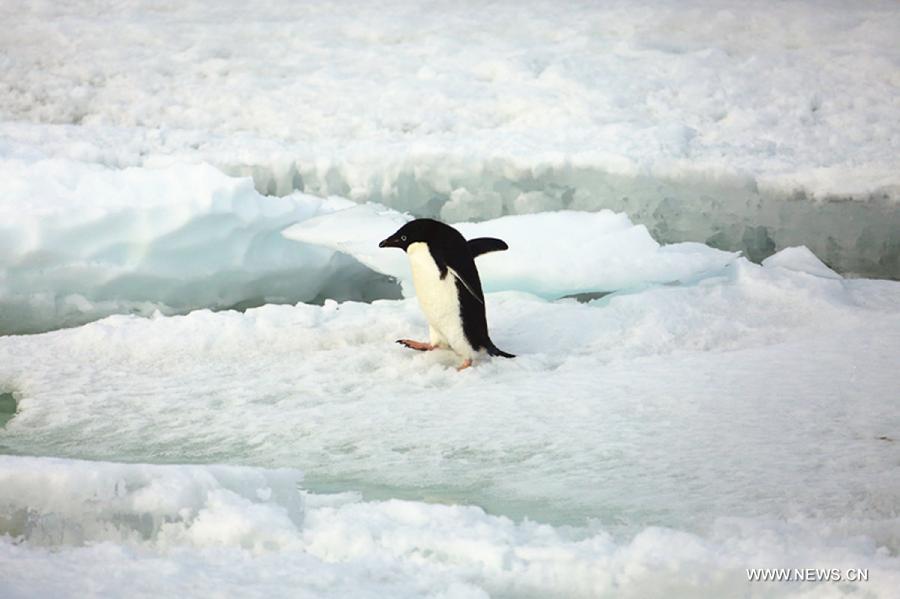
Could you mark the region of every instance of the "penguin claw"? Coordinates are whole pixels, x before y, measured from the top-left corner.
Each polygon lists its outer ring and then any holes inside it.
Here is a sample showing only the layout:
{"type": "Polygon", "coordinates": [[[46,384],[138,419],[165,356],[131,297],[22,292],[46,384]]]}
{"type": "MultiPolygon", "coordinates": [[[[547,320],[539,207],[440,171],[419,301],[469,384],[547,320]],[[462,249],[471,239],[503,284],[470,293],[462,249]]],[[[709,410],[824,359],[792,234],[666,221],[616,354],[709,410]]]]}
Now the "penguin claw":
{"type": "Polygon", "coordinates": [[[472,366],[472,360],[470,359],[466,359],[458,368],[457,366],[457,371],[461,371],[472,366]]]}
{"type": "Polygon", "coordinates": [[[435,346],[429,343],[420,342],[408,339],[400,339],[395,342],[397,343],[414,350],[421,351],[430,351],[436,348],[435,346]]]}

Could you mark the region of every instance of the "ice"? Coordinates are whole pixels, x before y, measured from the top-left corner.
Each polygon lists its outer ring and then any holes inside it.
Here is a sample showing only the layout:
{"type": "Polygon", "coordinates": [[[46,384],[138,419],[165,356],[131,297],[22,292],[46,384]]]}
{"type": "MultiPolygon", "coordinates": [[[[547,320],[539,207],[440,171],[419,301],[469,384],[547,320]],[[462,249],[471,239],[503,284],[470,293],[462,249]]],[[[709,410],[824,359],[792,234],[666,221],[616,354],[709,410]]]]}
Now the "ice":
{"type": "MultiPolygon", "coordinates": [[[[346,199],[317,197],[296,193],[285,197],[261,196],[246,178],[229,177],[210,166],[181,164],[166,167],[116,169],[67,160],[31,160],[0,159],[0,332],[33,332],[84,323],[113,313],[179,313],[198,308],[248,307],[264,303],[398,297],[397,285],[363,267],[360,262],[378,272],[408,280],[408,268],[402,253],[380,250],[376,243],[409,218],[374,204],[359,206],[346,199]],[[279,234],[289,224],[291,242],[279,234]],[[335,218],[312,218],[339,211],[335,218]]],[[[550,213],[503,218],[483,223],[459,225],[468,235],[503,235],[514,247],[509,252],[480,258],[487,290],[520,289],[551,297],[587,291],[608,291],[647,283],[683,280],[729,264],[734,255],[697,244],[658,245],[643,226],[633,226],[624,214],[600,213],[550,213]],[[557,268],[557,259],[569,265],[564,271],[557,268]],[[561,226],[568,232],[563,236],[553,233],[561,226]]]]}
{"type": "MultiPolygon", "coordinates": [[[[509,250],[486,254],[476,259],[485,291],[520,290],[551,299],[568,295],[633,288],[648,284],[684,281],[721,270],[736,259],[736,254],[717,250],[697,243],[684,243],[660,246],[642,225],[633,225],[626,215],[603,211],[595,213],[560,211],[537,214],[513,216],[477,223],[459,223],[455,225],[467,239],[479,237],[498,237],[509,243],[509,250]]],[[[411,218],[379,205],[366,204],[311,218],[286,229],[283,234],[290,239],[326,247],[348,254],[377,272],[391,276],[410,284],[411,275],[405,253],[379,248],[378,242],[390,235],[411,218]]]]}
{"type": "Polygon", "coordinates": [[[281,228],[311,216],[353,205],[345,199],[312,197],[298,193],[284,197],[263,197],[255,191],[249,179],[228,177],[209,165],[176,165],[157,169],[129,168],[120,170],[65,160],[32,161],[0,159],[0,333],[31,332],[78,324],[113,313],[172,313],[207,307],[225,308],[243,304],[258,305],[267,301],[295,302],[330,297],[362,299],[391,296],[393,286],[349,259],[326,250],[286,241],[278,234],[281,228]]]}
{"type": "MultiPolygon", "coordinates": [[[[860,590],[874,597],[889,597],[900,581],[897,556],[878,549],[869,537],[846,543],[840,533],[803,520],[784,524],[744,519],[720,519],[705,536],[669,528],[649,527],[621,540],[598,528],[557,527],[491,515],[476,507],[394,500],[376,501],[308,494],[303,510],[296,471],[227,466],[151,465],[0,456],[0,589],[5,597],[164,596],[371,597],[487,598],[560,595],[568,597],[738,597],[754,591],[746,579],[745,565],[793,567],[804,564],[850,563],[869,570],[870,582],[833,587],[833,597],[860,590]]],[[[772,586],[770,596],[796,596],[797,586],[772,586]]],[[[821,597],[822,585],[803,588],[821,597]]]]}
{"type": "Polygon", "coordinates": [[[554,2],[502,2],[476,8],[447,2],[424,5],[397,0],[379,3],[344,2],[328,11],[286,2],[270,2],[248,14],[241,2],[197,2],[170,12],[144,0],[127,0],[114,13],[98,3],[67,7],[46,0],[0,10],[16,27],[0,39],[0,154],[13,157],[62,157],[120,167],[208,161],[230,174],[252,175],[261,193],[284,195],[294,190],[379,202],[412,214],[462,222],[540,210],[573,209],[625,211],[661,242],[695,241],[740,251],[757,261],[784,247],[806,245],[837,271],[900,277],[898,189],[896,33],[900,28],[900,10],[893,2],[848,3],[805,1],[768,5],[725,0],[654,3],[638,6],[625,2],[588,3],[560,10],[554,2]]]}
{"type": "Polygon", "coordinates": [[[18,412],[3,429],[3,444],[17,453],[139,461],[222,462],[291,467],[305,471],[312,489],[335,482],[344,490],[384,489],[390,497],[462,499],[492,510],[578,524],[590,516],[612,522],[695,526],[701,514],[789,516],[796,510],[836,517],[883,518],[900,488],[880,474],[892,466],[894,440],[900,421],[891,401],[897,386],[895,358],[900,341],[900,283],[823,278],[778,267],[760,267],[740,258],[719,274],[690,283],[615,294],[586,304],[570,300],[550,302],[517,291],[487,295],[487,315],[496,344],[520,356],[513,360],[479,360],[472,373],[459,375],[450,352],[415,353],[393,343],[398,337],[423,337],[428,330],[415,300],[263,307],[242,313],[198,311],[185,316],[148,319],[117,315],[79,328],[32,336],[0,338],[0,391],[15,394],[18,412]],[[853,499],[860,488],[873,498],[869,503],[853,499]]]}

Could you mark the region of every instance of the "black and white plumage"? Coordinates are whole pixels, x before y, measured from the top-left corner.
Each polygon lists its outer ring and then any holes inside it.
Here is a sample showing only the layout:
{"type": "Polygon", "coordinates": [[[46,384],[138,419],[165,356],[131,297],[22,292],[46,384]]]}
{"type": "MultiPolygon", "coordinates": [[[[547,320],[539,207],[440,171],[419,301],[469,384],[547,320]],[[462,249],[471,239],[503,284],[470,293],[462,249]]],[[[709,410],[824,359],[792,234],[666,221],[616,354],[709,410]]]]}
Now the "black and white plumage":
{"type": "Polygon", "coordinates": [[[397,247],[405,250],[409,258],[417,297],[428,322],[430,331],[430,344],[403,339],[397,342],[411,348],[425,351],[440,348],[449,348],[462,357],[464,361],[460,369],[470,366],[473,358],[483,349],[491,356],[515,357],[496,347],[488,335],[483,291],[474,258],[484,253],[508,249],[507,243],[495,238],[479,238],[468,241],[453,227],[432,219],[416,219],[406,224],[391,236],[381,242],[378,247],[397,247]]]}

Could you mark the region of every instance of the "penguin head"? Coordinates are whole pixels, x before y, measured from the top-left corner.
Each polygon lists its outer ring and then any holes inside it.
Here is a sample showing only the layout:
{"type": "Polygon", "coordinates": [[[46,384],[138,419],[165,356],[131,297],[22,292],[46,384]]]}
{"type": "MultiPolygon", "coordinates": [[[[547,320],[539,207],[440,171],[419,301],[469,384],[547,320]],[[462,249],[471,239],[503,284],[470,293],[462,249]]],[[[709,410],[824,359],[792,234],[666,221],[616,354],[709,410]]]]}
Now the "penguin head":
{"type": "Polygon", "coordinates": [[[440,232],[440,227],[447,227],[440,222],[430,219],[416,219],[405,224],[393,234],[379,243],[380,248],[396,247],[406,251],[411,244],[419,242],[430,243],[440,232]]]}

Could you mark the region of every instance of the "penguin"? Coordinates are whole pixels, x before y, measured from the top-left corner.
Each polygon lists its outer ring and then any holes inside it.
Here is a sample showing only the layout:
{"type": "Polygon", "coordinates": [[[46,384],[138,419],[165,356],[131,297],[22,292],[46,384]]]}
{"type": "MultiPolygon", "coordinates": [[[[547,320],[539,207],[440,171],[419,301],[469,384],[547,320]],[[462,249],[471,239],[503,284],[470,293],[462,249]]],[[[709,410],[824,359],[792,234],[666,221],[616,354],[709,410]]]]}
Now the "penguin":
{"type": "Polygon", "coordinates": [[[379,243],[379,248],[402,248],[409,257],[414,285],[420,306],[429,324],[430,343],[401,339],[397,343],[418,351],[429,351],[440,348],[449,348],[464,360],[457,370],[468,368],[477,354],[484,349],[490,356],[516,357],[497,348],[489,337],[487,326],[483,291],[474,258],[487,252],[507,250],[509,246],[501,240],[493,238],[479,238],[466,241],[462,234],[453,227],[432,219],[417,219],[407,223],[392,235],[379,243]]]}

